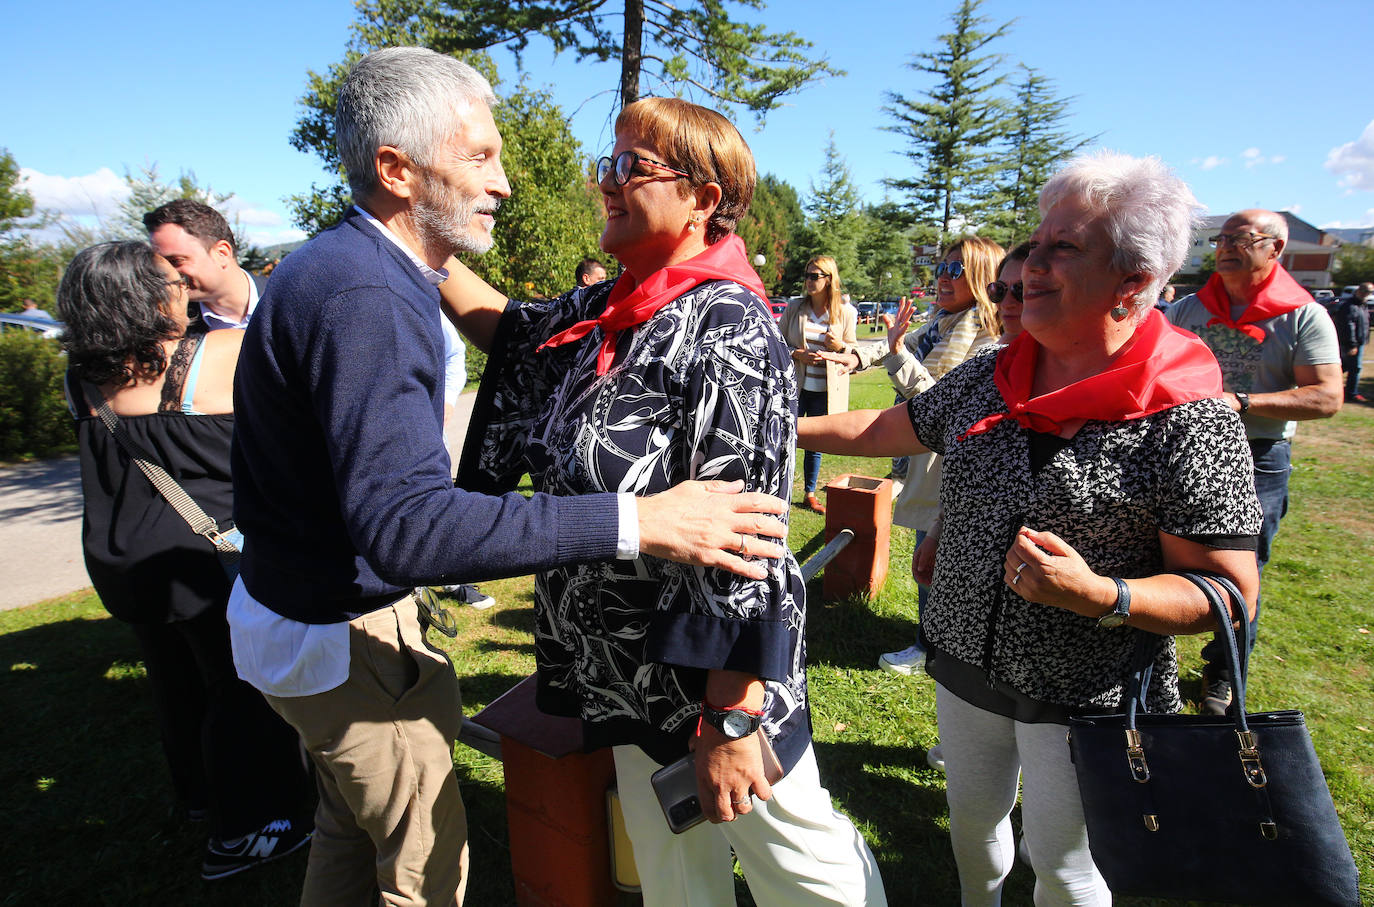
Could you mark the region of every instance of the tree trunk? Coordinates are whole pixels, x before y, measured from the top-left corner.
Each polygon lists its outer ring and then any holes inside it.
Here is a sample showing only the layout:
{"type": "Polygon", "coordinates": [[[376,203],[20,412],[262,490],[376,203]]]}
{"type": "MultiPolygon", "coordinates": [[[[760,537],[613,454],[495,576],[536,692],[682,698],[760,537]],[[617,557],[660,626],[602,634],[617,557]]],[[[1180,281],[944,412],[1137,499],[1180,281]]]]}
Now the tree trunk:
{"type": "Polygon", "coordinates": [[[642,30],[644,18],[644,9],[643,0],[625,0],[621,80],[620,91],[622,109],[639,99],[640,73],[642,58],[642,30]]]}

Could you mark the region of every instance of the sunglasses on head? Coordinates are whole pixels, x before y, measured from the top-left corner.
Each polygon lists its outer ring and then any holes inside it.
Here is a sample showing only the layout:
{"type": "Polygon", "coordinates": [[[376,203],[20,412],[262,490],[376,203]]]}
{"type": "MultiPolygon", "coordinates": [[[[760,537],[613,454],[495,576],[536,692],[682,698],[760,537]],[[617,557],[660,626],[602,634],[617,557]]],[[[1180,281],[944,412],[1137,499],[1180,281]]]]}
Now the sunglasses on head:
{"type": "Polygon", "coordinates": [[[807,280],[820,281],[828,278],[829,275],[823,272],[815,271],[807,271],[804,275],[807,280]]]}
{"type": "Polygon", "coordinates": [[[1023,282],[1019,281],[1011,285],[999,280],[986,285],[990,300],[995,305],[1001,304],[1009,291],[1017,302],[1023,302],[1023,282]]]}
{"type": "Polygon", "coordinates": [[[965,270],[962,262],[958,261],[940,262],[935,269],[935,275],[937,279],[947,273],[951,278],[956,280],[963,276],[965,270]]]}

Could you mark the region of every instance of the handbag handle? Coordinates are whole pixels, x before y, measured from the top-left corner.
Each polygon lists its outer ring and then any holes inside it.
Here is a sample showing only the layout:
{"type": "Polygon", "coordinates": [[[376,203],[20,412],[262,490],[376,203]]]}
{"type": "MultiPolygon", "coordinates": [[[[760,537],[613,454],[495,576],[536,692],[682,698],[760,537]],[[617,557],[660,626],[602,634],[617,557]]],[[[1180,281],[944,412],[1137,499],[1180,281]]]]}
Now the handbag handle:
{"type": "MultiPolygon", "coordinates": [[[[1230,708],[1235,726],[1237,753],[1243,775],[1252,788],[1262,791],[1267,784],[1267,775],[1263,766],[1254,733],[1249,728],[1246,705],[1246,694],[1250,627],[1245,600],[1233,582],[1227,577],[1207,570],[1178,574],[1199,588],[1205,596],[1218,623],[1217,637],[1222,643],[1232,672],[1233,702],[1230,708]],[[1213,583],[1221,587],[1230,601],[1224,602],[1213,583]],[[1232,629],[1232,607],[1235,612],[1236,628],[1232,629]]],[[[1143,746],[1143,738],[1137,728],[1136,719],[1138,700],[1143,700],[1143,678],[1148,676],[1148,664],[1143,670],[1138,663],[1129,680],[1127,688],[1139,694],[1128,697],[1126,714],[1126,757],[1133,779],[1139,782],[1148,781],[1150,774],[1143,746]]],[[[1147,645],[1138,644],[1137,654],[1147,650],[1147,645]]]]}
{"type": "MultiPolygon", "coordinates": [[[[1199,588],[1205,596],[1218,623],[1218,638],[1222,645],[1231,671],[1237,732],[1249,733],[1245,703],[1250,627],[1244,599],[1235,584],[1226,576],[1208,570],[1177,574],[1199,588]],[[1224,603],[1213,582],[1226,592],[1231,607],[1224,603]],[[1236,612],[1234,630],[1232,610],[1236,612]]],[[[1144,710],[1144,698],[1155,650],[1153,634],[1141,634],[1130,674],[1124,686],[1127,728],[1133,732],[1136,728],[1136,709],[1144,710]]]]}

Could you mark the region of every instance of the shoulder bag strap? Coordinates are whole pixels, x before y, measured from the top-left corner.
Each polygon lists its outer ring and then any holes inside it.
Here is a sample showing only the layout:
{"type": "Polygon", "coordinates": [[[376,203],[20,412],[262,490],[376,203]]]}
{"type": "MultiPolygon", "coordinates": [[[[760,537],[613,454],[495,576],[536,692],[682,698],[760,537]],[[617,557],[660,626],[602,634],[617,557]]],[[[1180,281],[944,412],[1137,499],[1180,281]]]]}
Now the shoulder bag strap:
{"type": "Polygon", "coordinates": [[[149,454],[135,441],[101,394],[97,391],[93,398],[99,401],[95,408],[97,413],[120,447],[130,456],[159,492],[187,523],[194,532],[206,538],[220,552],[227,555],[236,555],[240,550],[220,532],[215,520],[207,514],[161,466],[153,462],[149,454]]]}

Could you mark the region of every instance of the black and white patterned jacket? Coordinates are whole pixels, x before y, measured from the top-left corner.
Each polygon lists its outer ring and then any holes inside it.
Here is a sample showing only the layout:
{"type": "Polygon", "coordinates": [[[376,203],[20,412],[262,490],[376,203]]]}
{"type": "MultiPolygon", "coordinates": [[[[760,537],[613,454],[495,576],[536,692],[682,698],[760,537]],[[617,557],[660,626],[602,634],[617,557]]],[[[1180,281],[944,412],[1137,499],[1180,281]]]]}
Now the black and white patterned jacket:
{"type": "MultiPolygon", "coordinates": [[[[988,683],[1004,684],[1028,698],[1073,710],[1115,709],[1139,631],[1129,627],[1102,629],[1093,619],[1022,599],[1003,582],[1004,556],[1020,526],[1052,532],[1071,544],[1097,574],[1134,579],[1164,572],[1158,532],[1196,539],[1255,536],[1260,524],[1250,453],[1238,417],[1219,399],[1206,399],[1179,405],[1139,420],[1116,422],[1089,421],[1034,475],[1030,466],[1030,433],[1008,418],[984,433],[959,441],[958,437],[982,417],[1007,410],[993,379],[997,350],[989,348],[953,370],[930,389],[908,401],[911,420],[920,442],[944,455],[941,502],[945,515],[932,592],[922,620],[924,639],[937,651],[930,668],[938,681],[941,653],[979,669],[988,683]]],[[[1181,707],[1175,642],[1170,636],[1158,652],[1148,699],[1151,710],[1176,711],[1181,707]]]]}
{"type": "MultiPolygon", "coordinates": [[[[797,388],[790,354],[764,301],[733,282],[713,280],[668,304],[638,328],[620,333],[615,363],[606,376],[595,375],[595,361],[603,336],[598,328],[576,343],[537,352],[542,341],[578,321],[596,316],[605,308],[611,281],[553,299],[511,304],[502,318],[476,407],[459,484],[482,491],[508,487],[527,469],[537,490],[561,496],[606,491],[650,495],[688,479],[744,479],[747,490],[789,497],[793,474],[797,388]]],[[[557,569],[538,575],[535,594],[538,703],[544,711],[583,718],[589,745],[635,743],[663,763],[681,756],[696,725],[708,669],[730,669],[756,674],[765,679],[765,729],[788,770],[810,741],[804,649],[805,597],[798,566],[789,553],[763,581],[751,581],[720,570],[689,567],[647,556],[557,569]]]]}

